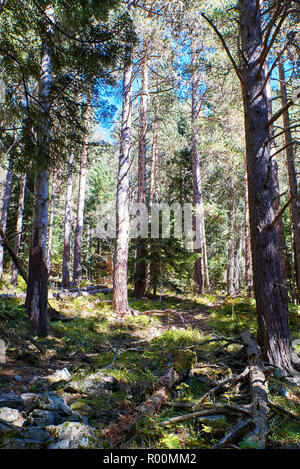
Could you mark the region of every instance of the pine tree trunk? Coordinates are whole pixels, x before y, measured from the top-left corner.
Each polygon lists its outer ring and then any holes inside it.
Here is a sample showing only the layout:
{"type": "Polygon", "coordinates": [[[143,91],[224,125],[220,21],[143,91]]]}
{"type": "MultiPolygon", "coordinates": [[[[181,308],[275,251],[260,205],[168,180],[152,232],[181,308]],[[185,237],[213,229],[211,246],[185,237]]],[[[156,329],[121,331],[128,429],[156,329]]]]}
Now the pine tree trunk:
{"type": "MultiPolygon", "coordinates": [[[[49,127],[50,123],[50,114],[52,75],[52,51],[51,42],[54,31],[53,25],[45,24],[43,33],[42,52],[42,59],[39,86],[39,96],[40,114],[38,131],[37,135],[38,141],[38,157],[36,163],[34,193],[34,204],[33,225],[31,247],[29,259],[29,268],[26,301],[26,307],[29,317],[31,323],[37,332],[39,336],[46,336],[48,332],[47,306],[48,302],[48,273],[46,265],[46,246],[48,222],[49,176],[49,172],[48,168],[50,157],[50,131],[49,127]]],[[[45,10],[45,15],[54,22],[54,10],[52,6],[48,6],[45,10]]]]}
{"type": "MultiPolygon", "coordinates": [[[[140,112],[139,134],[138,157],[138,191],[137,202],[146,205],[146,142],[147,120],[148,94],[148,50],[149,44],[147,40],[144,45],[145,47],[145,55],[142,64],[142,85],[141,89],[140,112]]],[[[146,244],[146,240],[139,237],[137,240],[135,282],[135,295],[137,298],[141,298],[145,295],[146,281],[146,260],[145,260],[147,253],[146,244]]],[[[138,223],[137,230],[139,231],[140,228],[138,223]]]]}
{"type": "MultiPolygon", "coordinates": [[[[12,173],[11,171],[12,161],[10,157],[8,167],[6,175],[5,188],[2,208],[1,219],[1,226],[4,233],[6,232],[7,219],[8,215],[8,210],[10,198],[12,182],[12,173]]],[[[4,248],[1,242],[0,245],[0,276],[4,275],[3,274],[4,249],[4,248]]]]}
{"type": "Polygon", "coordinates": [[[118,316],[122,318],[129,312],[128,298],[128,288],[127,284],[128,278],[128,257],[129,235],[129,179],[130,159],[131,137],[132,113],[132,80],[133,76],[132,59],[132,53],[128,52],[124,71],[123,84],[123,101],[121,131],[121,139],[119,163],[117,188],[116,211],[116,238],[114,258],[113,287],[113,307],[118,316]]]}
{"type": "MultiPolygon", "coordinates": [[[[272,176],[273,182],[275,189],[275,197],[273,201],[273,205],[275,213],[276,214],[280,213],[281,209],[280,196],[280,192],[278,174],[278,165],[276,160],[273,155],[276,153],[276,149],[274,139],[270,140],[270,156],[272,159],[272,176]]],[[[284,238],[284,229],[283,222],[281,217],[276,224],[274,228],[277,232],[279,241],[279,248],[281,267],[282,275],[283,279],[283,283],[285,286],[287,282],[286,273],[285,247],[284,238]]],[[[266,86],[266,93],[268,101],[268,115],[269,121],[273,117],[272,105],[272,92],[271,87],[270,80],[268,80],[266,86]]],[[[274,138],[274,128],[273,124],[269,127],[270,136],[274,138]]],[[[270,71],[266,62],[265,67],[265,75],[270,71]]]]}
{"type": "Polygon", "coordinates": [[[230,297],[235,295],[234,279],[235,251],[235,196],[234,179],[233,175],[231,175],[229,191],[229,196],[228,225],[229,230],[228,247],[228,254],[227,277],[227,293],[230,297]]]}
{"type": "Polygon", "coordinates": [[[77,215],[75,232],[74,243],[74,252],[73,275],[73,284],[80,284],[82,277],[81,261],[82,241],[84,218],[86,187],[87,162],[88,150],[89,127],[90,113],[90,97],[88,97],[87,109],[85,119],[85,131],[84,138],[82,155],[80,165],[79,185],[78,194],[77,215]]]}
{"type": "MultiPolygon", "coordinates": [[[[23,173],[21,177],[20,184],[18,204],[17,218],[16,227],[16,234],[14,248],[15,255],[18,257],[20,247],[21,239],[21,235],[23,220],[24,203],[25,199],[26,179],[26,173],[23,173]]],[[[12,268],[11,285],[17,285],[18,270],[14,262],[12,264],[12,268]]]]}
{"type": "Polygon", "coordinates": [[[64,249],[63,253],[62,276],[62,280],[61,284],[63,288],[70,288],[70,263],[71,241],[72,219],[72,209],[71,204],[72,200],[73,176],[74,154],[72,149],[69,162],[68,176],[66,188],[65,215],[64,213],[64,249]]]}
{"type": "Polygon", "coordinates": [[[249,229],[250,225],[249,218],[249,212],[248,189],[247,165],[246,157],[245,154],[245,174],[244,179],[245,191],[244,200],[245,216],[244,221],[245,243],[245,280],[246,294],[250,297],[252,292],[251,277],[251,255],[250,236],[249,229]]]}
{"type": "Polygon", "coordinates": [[[53,231],[54,218],[55,198],[57,185],[56,178],[56,174],[57,173],[53,172],[52,181],[52,190],[50,204],[49,222],[48,239],[47,255],[47,259],[46,263],[49,275],[50,275],[51,267],[51,253],[52,249],[53,231]]]}
{"type": "Polygon", "coordinates": [[[264,359],[274,365],[286,370],[291,370],[291,349],[288,319],[288,299],[286,290],[282,287],[284,279],[281,271],[278,234],[276,230],[269,228],[275,216],[273,201],[276,195],[273,178],[269,177],[271,168],[268,120],[268,103],[266,93],[262,91],[265,80],[265,69],[259,65],[263,46],[260,6],[256,0],[239,0],[241,43],[245,61],[241,74],[244,84],[243,93],[245,124],[247,164],[249,191],[249,205],[254,288],[257,308],[258,326],[258,341],[261,347],[264,359]]]}
{"type": "Polygon", "coordinates": [[[193,46],[192,57],[192,112],[191,116],[192,120],[192,164],[193,186],[193,202],[195,213],[193,216],[193,229],[199,241],[200,247],[195,247],[194,252],[199,254],[199,257],[196,259],[194,267],[194,279],[197,285],[198,293],[203,295],[204,291],[204,280],[205,282],[203,251],[203,230],[204,226],[203,219],[202,184],[200,160],[198,149],[197,118],[197,101],[198,79],[195,68],[195,55],[194,48],[193,46]]]}
{"type": "MultiPolygon", "coordinates": [[[[284,136],[286,151],[286,158],[288,175],[289,185],[289,192],[292,199],[291,205],[292,225],[293,235],[295,250],[296,278],[297,288],[297,294],[298,302],[300,302],[300,204],[294,158],[294,148],[292,142],[293,141],[290,128],[291,125],[288,110],[283,113],[283,123],[285,131],[284,136]]],[[[282,106],[284,106],[288,103],[285,79],[284,67],[281,58],[279,61],[279,74],[281,98],[282,106]]]]}

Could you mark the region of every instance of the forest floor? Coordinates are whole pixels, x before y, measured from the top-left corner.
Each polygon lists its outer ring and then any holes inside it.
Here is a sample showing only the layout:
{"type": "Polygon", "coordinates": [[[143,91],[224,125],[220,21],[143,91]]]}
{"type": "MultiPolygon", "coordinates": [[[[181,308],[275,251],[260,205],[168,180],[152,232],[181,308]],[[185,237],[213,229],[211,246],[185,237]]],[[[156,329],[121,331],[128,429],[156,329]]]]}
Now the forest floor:
{"type": "MultiPolygon", "coordinates": [[[[88,424],[102,434],[101,447],[173,449],[210,448],[216,444],[238,424],[241,414],[229,411],[229,406],[239,406],[247,412],[251,403],[248,383],[238,383],[234,386],[222,387],[202,399],[204,395],[221,382],[242,372],[247,365],[247,358],[243,345],[239,343],[240,334],[245,330],[256,333],[255,300],[241,297],[233,299],[220,295],[206,295],[202,297],[165,295],[162,299],[146,298],[140,301],[130,298],[130,305],[137,313],[122,323],[118,322],[111,309],[111,299],[109,295],[98,294],[75,298],[50,301],[51,305],[59,314],[54,314],[50,323],[50,335],[46,338],[39,338],[35,336],[27,320],[22,299],[14,298],[0,299],[0,338],[6,342],[6,363],[0,364],[0,393],[14,392],[19,395],[23,393],[39,392],[46,387],[52,390],[66,402],[74,412],[79,412],[88,424]],[[182,381],[173,387],[168,398],[151,414],[138,421],[134,427],[134,431],[124,432],[120,440],[114,440],[113,434],[106,438],[103,429],[123,415],[129,415],[152,394],[158,381],[170,367],[180,351],[193,351],[196,358],[191,371],[182,381]],[[213,408],[220,410],[203,417],[184,418],[180,421],[166,423],[170,418],[213,408]],[[65,368],[70,372],[71,383],[37,378],[50,376],[57,371],[65,368]],[[100,383],[102,377],[109,376],[111,381],[100,383]]],[[[267,438],[267,448],[300,448],[300,391],[299,386],[273,372],[268,378],[268,400],[296,416],[298,420],[275,410],[269,417],[269,430],[267,438]]],[[[293,339],[300,338],[300,308],[291,305],[290,321],[293,339]]],[[[251,448],[251,441],[237,435],[226,448],[251,448]]],[[[12,289],[3,281],[1,293],[12,289]]]]}

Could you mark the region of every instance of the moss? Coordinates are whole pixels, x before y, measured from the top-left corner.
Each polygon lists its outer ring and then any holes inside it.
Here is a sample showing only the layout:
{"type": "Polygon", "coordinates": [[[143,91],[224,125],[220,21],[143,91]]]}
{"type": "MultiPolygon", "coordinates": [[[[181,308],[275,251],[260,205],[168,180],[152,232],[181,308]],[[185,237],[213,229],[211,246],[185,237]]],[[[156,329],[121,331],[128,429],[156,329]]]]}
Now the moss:
{"type": "Polygon", "coordinates": [[[188,350],[184,350],[178,352],[176,359],[173,366],[177,373],[181,376],[185,376],[192,368],[196,363],[197,359],[196,353],[194,351],[188,350]]]}

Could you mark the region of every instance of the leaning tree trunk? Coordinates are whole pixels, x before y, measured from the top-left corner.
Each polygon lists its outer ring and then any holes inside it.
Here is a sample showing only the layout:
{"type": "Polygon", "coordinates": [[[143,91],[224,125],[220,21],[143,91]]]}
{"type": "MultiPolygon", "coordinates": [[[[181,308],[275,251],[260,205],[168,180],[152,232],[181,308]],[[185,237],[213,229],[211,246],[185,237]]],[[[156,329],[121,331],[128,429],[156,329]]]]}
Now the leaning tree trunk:
{"type": "MultiPolygon", "coordinates": [[[[26,179],[26,173],[23,173],[21,177],[20,184],[19,194],[18,207],[17,215],[16,230],[16,234],[14,248],[15,255],[18,257],[20,246],[21,240],[21,236],[23,220],[24,203],[25,199],[26,179]]],[[[14,262],[12,264],[12,270],[11,285],[17,285],[18,270],[14,262]]]]}
{"type": "Polygon", "coordinates": [[[268,102],[264,87],[265,81],[265,72],[262,61],[263,39],[260,5],[256,0],[239,0],[241,45],[244,65],[240,75],[243,81],[243,93],[245,124],[247,164],[249,191],[249,201],[251,240],[254,286],[257,309],[258,323],[258,340],[265,360],[274,365],[286,370],[291,370],[291,349],[288,319],[288,299],[286,290],[283,285],[283,276],[281,271],[278,232],[270,227],[275,216],[273,201],[276,195],[276,190],[271,176],[272,166],[270,156],[270,136],[268,118],[268,102]]]}
{"type": "Polygon", "coordinates": [[[80,284],[82,277],[81,261],[82,241],[85,205],[86,185],[87,162],[88,150],[88,145],[90,117],[90,97],[88,97],[87,109],[85,117],[85,129],[83,147],[82,155],[80,164],[79,187],[78,197],[77,212],[77,218],[75,231],[74,244],[74,252],[73,275],[73,284],[80,284]]]}
{"type": "MultiPolygon", "coordinates": [[[[299,193],[297,183],[297,177],[295,168],[293,140],[290,127],[291,127],[288,109],[283,114],[283,123],[285,131],[284,135],[286,151],[286,157],[290,195],[292,199],[291,204],[292,226],[295,251],[296,276],[297,290],[298,290],[297,294],[298,302],[300,302],[300,204],[299,193]]],[[[286,106],[288,101],[285,80],[285,75],[282,61],[280,58],[279,63],[279,76],[282,107],[286,106]]]]}
{"type": "MultiPolygon", "coordinates": [[[[139,134],[138,157],[138,191],[137,202],[146,205],[146,142],[147,120],[148,94],[148,51],[149,45],[148,41],[145,41],[145,53],[142,64],[142,84],[141,89],[140,112],[139,134]]],[[[145,292],[146,286],[146,254],[147,256],[146,240],[139,237],[137,238],[135,283],[135,296],[138,298],[142,298],[145,292]]],[[[137,230],[139,233],[140,227],[140,222],[138,222],[137,230]]]]}
{"type": "MultiPolygon", "coordinates": [[[[1,226],[4,233],[6,232],[7,219],[8,215],[8,210],[10,198],[12,182],[12,173],[11,169],[12,163],[12,159],[10,157],[9,161],[9,164],[6,175],[5,188],[3,202],[1,217],[1,226]]],[[[0,276],[4,275],[3,274],[4,249],[3,245],[4,244],[0,243],[0,276]]]]}
{"type": "Polygon", "coordinates": [[[57,184],[56,178],[56,174],[57,173],[53,172],[52,181],[52,190],[50,204],[49,225],[48,239],[47,254],[47,259],[46,263],[48,271],[49,275],[50,274],[51,266],[51,255],[52,249],[53,233],[54,217],[55,199],[57,184]]]}
{"type": "Polygon", "coordinates": [[[127,280],[128,278],[128,257],[129,235],[129,178],[130,160],[131,138],[132,112],[132,81],[133,75],[132,56],[132,52],[128,52],[124,71],[123,84],[123,101],[121,131],[121,140],[119,162],[116,204],[116,237],[114,257],[113,286],[113,307],[118,316],[122,318],[129,312],[127,280]]]}
{"type": "Polygon", "coordinates": [[[72,209],[71,204],[72,200],[73,178],[74,152],[72,151],[70,156],[68,174],[67,184],[66,191],[65,208],[64,221],[64,249],[63,253],[62,276],[62,280],[61,284],[63,288],[70,288],[70,257],[71,247],[70,245],[71,241],[72,219],[72,209]]]}
{"type": "MultiPolygon", "coordinates": [[[[26,301],[26,307],[29,317],[31,323],[37,332],[39,336],[46,336],[48,332],[47,307],[48,301],[48,273],[45,260],[48,220],[49,179],[50,139],[49,130],[50,119],[49,115],[51,102],[50,99],[52,79],[52,53],[51,42],[54,29],[52,25],[45,24],[43,37],[42,50],[42,57],[39,86],[39,100],[40,112],[37,135],[38,141],[37,149],[38,153],[35,163],[34,204],[33,224],[31,246],[29,258],[29,266],[26,301]]],[[[54,9],[49,5],[45,10],[46,16],[54,21],[54,9]]]]}

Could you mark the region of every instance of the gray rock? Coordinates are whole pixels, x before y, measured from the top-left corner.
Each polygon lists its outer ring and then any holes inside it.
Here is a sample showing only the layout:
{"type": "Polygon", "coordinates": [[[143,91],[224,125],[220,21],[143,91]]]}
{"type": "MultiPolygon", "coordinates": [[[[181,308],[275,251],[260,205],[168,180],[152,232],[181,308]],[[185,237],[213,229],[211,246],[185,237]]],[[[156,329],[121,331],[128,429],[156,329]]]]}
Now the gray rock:
{"type": "Polygon", "coordinates": [[[8,407],[8,408],[21,410],[25,407],[23,401],[20,396],[12,392],[8,393],[0,393],[0,408],[4,407],[8,407]]]}
{"type": "Polygon", "coordinates": [[[47,410],[56,411],[60,413],[62,415],[69,416],[73,414],[72,410],[61,397],[52,392],[47,392],[49,393],[41,394],[39,397],[38,402],[38,406],[40,409],[47,410]]]}
{"type": "Polygon", "coordinates": [[[49,432],[43,429],[37,428],[29,428],[21,431],[16,431],[12,434],[2,442],[2,448],[7,449],[36,449],[47,448],[48,444],[54,441],[49,432]]]}
{"type": "Polygon", "coordinates": [[[94,394],[102,391],[106,389],[116,389],[118,382],[114,377],[107,375],[102,372],[98,372],[88,376],[81,381],[72,381],[65,386],[65,391],[70,392],[80,392],[86,394],[94,394]]]}
{"type": "Polygon", "coordinates": [[[40,427],[45,427],[51,425],[56,425],[60,424],[64,421],[64,417],[63,417],[56,411],[44,410],[40,409],[36,409],[29,415],[28,419],[28,423],[30,423],[33,425],[40,427]]]}
{"type": "Polygon", "coordinates": [[[38,407],[39,399],[39,395],[34,393],[24,393],[20,396],[23,402],[25,413],[27,413],[34,409],[38,407]]]}
{"type": "Polygon", "coordinates": [[[2,407],[1,409],[0,407],[0,419],[5,421],[8,422],[13,422],[17,420],[20,416],[20,412],[16,409],[6,407],[2,407]]]}
{"type": "Polygon", "coordinates": [[[91,427],[87,425],[81,423],[75,422],[66,422],[58,426],[52,426],[48,427],[49,434],[56,440],[48,446],[48,449],[101,449],[102,447],[98,438],[97,437],[97,432],[91,427]]]}

